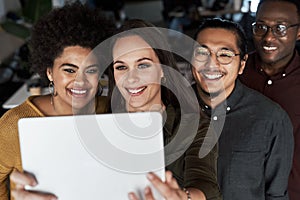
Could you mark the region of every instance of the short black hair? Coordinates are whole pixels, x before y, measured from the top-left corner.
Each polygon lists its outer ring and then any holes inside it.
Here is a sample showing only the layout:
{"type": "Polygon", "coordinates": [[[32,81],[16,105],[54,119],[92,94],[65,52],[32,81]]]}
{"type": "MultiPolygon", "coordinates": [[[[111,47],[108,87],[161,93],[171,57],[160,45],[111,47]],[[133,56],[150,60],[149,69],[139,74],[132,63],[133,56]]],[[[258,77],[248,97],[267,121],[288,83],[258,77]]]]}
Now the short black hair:
{"type": "Polygon", "coordinates": [[[260,0],[260,1],[257,7],[257,11],[258,11],[263,3],[268,2],[287,2],[295,5],[297,9],[298,18],[300,19],[300,1],[298,0],[260,0]]]}
{"type": "Polygon", "coordinates": [[[61,55],[65,47],[78,45],[79,46],[92,49],[111,35],[114,30],[114,25],[109,21],[105,17],[100,10],[87,7],[89,6],[84,5],[78,1],[74,3],[68,3],[60,8],[55,8],[39,19],[33,27],[30,41],[29,42],[29,46],[31,51],[30,56],[31,71],[40,75],[44,81],[48,82],[46,75],[46,68],[53,68],[54,60],[61,55]]]}
{"type": "Polygon", "coordinates": [[[231,31],[232,32],[236,35],[237,41],[236,40],[240,53],[240,57],[243,58],[247,53],[247,42],[245,33],[243,29],[238,23],[224,19],[216,18],[206,18],[208,19],[204,19],[198,28],[194,36],[194,39],[197,40],[197,37],[199,33],[205,29],[210,28],[220,28],[231,31]]]}

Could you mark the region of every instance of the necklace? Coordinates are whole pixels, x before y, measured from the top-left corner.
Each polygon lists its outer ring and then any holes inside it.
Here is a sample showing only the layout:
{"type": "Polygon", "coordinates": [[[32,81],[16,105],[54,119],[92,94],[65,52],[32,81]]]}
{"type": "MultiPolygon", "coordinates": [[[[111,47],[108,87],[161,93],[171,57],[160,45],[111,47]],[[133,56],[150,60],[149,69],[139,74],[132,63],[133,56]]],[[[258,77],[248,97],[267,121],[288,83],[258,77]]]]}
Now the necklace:
{"type": "Polygon", "coordinates": [[[52,94],[50,98],[50,103],[53,109],[54,113],[56,113],[56,111],[54,103],[54,97],[52,94]]]}

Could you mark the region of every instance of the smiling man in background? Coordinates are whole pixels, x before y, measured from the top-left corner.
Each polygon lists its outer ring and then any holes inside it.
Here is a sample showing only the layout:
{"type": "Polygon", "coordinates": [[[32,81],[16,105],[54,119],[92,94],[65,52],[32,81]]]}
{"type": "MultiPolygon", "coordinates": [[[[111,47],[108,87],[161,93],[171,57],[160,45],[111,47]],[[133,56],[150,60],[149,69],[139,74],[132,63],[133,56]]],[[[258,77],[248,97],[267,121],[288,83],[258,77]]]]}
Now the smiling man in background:
{"type": "Polygon", "coordinates": [[[242,74],[247,60],[247,47],[245,43],[245,35],[238,24],[226,20],[216,19],[207,19],[198,29],[195,39],[197,42],[194,47],[192,63],[193,66],[192,71],[196,83],[194,88],[198,95],[199,103],[203,112],[207,117],[211,118],[211,125],[219,135],[218,143],[219,147],[218,168],[218,180],[224,200],[288,200],[287,190],[288,178],[292,164],[293,142],[292,125],[287,114],[281,107],[264,96],[260,93],[246,87],[238,80],[238,76],[242,74]]]}
{"type": "Polygon", "coordinates": [[[300,30],[299,26],[300,20],[300,0],[261,0],[256,13],[256,22],[252,24],[254,42],[256,49],[256,53],[250,54],[243,75],[240,76],[240,80],[247,86],[260,92],[279,104],[288,114],[293,124],[295,145],[292,170],[289,179],[289,184],[288,188],[289,194],[291,200],[300,200],[300,93],[300,57],[295,47],[296,41],[300,39],[300,30]]]}

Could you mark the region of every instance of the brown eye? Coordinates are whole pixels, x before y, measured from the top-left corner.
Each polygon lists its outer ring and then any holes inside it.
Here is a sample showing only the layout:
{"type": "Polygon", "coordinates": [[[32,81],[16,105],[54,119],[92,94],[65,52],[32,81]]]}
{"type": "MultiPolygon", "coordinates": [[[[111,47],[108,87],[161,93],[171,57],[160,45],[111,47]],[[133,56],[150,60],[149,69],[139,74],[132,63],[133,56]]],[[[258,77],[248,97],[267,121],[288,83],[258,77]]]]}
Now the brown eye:
{"type": "Polygon", "coordinates": [[[118,70],[126,70],[128,68],[126,66],[120,65],[121,66],[116,66],[115,69],[118,70]]]}

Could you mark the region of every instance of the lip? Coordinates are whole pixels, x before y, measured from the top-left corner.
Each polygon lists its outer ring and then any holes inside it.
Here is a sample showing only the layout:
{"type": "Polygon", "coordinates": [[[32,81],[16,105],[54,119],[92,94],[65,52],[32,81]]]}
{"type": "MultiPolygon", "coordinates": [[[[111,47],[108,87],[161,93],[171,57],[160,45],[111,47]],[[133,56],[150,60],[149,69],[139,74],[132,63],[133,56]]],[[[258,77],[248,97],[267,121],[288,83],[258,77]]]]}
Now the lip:
{"type": "Polygon", "coordinates": [[[204,79],[210,81],[217,81],[224,77],[225,75],[225,73],[224,72],[217,70],[219,71],[204,70],[202,70],[199,72],[204,79]]]}
{"type": "Polygon", "coordinates": [[[70,94],[74,97],[85,97],[87,95],[88,91],[87,89],[77,88],[69,88],[71,89],[67,89],[70,94]]]}
{"type": "Polygon", "coordinates": [[[278,47],[277,47],[273,45],[262,45],[261,48],[263,51],[263,52],[268,53],[273,53],[273,52],[278,50],[278,47]]]}
{"type": "Polygon", "coordinates": [[[147,87],[148,86],[139,86],[141,87],[130,88],[126,88],[125,86],[126,91],[132,96],[138,96],[140,95],[144,92],[147,87]]]}

